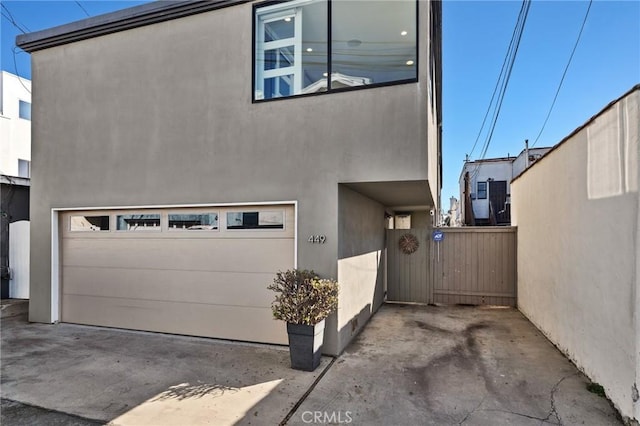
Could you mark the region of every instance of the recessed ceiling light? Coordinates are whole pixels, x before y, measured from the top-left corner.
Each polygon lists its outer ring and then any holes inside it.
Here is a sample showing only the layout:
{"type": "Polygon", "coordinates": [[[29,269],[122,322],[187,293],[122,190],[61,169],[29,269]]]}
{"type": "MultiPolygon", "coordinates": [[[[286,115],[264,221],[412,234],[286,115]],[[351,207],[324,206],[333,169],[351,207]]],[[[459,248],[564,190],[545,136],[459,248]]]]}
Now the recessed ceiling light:
{"type": "Polygon", "coordinates": [[[406,30],[404,30],[400,33],[401,35],[402,36],[406,36],[408,34],[406,30]]]}
{"type": "Polygon", "coordinates": [[[311,48],[307,48],[306,50],[307,52],[311,52],[314,50],[311,48]]]}
{"type": "Polygon", "coordinates": [[[287,17],[285,18],[284,19],[285,22],[290,22],[291,20],[291,18],[289,17],[287,17]]]}
{"type": "Polygon", "coordinates": [[[410,66],[414,64],[414,61],[412,60],[408,60],[407,62],[406,60],[406,65],[410,66]]]}

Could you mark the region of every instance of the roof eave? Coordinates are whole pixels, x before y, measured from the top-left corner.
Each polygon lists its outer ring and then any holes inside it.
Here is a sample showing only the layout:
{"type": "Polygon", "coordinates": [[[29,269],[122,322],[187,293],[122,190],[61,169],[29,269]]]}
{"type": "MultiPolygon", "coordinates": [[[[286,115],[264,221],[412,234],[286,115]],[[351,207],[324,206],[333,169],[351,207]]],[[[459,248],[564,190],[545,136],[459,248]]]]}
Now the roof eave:
{"type": "Polygon", "coordinates": [[[248,2],[249,0],[214,0],[208,1],[200,0],[198,1],[157,1],[126,9],[85,19],[67,24],[35,32],[20,35],[16,36],[16,45],[27,52],[31,52],[104,35],[200,13],[248,2]]]}

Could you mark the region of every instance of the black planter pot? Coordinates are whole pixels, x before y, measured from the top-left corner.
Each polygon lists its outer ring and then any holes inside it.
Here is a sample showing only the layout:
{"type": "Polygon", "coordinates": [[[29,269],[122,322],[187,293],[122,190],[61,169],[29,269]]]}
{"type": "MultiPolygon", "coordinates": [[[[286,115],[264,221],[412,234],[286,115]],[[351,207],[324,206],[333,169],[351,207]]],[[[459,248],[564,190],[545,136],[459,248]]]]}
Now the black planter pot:
{"type": "Polygon", "coordinates": [[[308,325],[287,323],[291,363],[291,368],[306,371],[314,371],[320,363],[325,321],[324,320],[313,326],[308,325]]]}

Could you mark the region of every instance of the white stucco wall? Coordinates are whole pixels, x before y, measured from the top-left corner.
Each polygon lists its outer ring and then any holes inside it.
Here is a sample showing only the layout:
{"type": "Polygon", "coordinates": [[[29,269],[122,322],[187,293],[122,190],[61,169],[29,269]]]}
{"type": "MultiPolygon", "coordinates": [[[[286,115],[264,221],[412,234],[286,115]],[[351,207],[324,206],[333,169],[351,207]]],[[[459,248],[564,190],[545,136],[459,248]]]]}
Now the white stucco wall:
{"type": "Polygon", "coordinates": [[[464,175],[467,170],[471,178],[470,192],[476,196],[472,203],[476,219],[484,219],[489,218],[489,191],[487,183],[487,197],[484,199],[477,199],[477,182],[487,182],[490,178],[496,181],[507,180],[507,194],[510,193],[509,187],[512,177],[512,160],[506,160],[499,161],[487,161],[467,163],[464,167],[460,179],[460,199],[464,201],[464,175]]]}
{"type": "Polygon", "coordinates": [[[11,176],[18,176],[18,159],[31,161],[31,121],[19,118],[19,101],[22,100],[31,103],[31,81],[2,70],[1,77],[2,81],[0,95],[2,105],[0,117],[0,174],[11,176]]]}
{"type": "MultiPolygon", "coordinates": [[[[516,177],[524,171],[527,167],[527,150],[523,150],[513,162],[512,165],[512,178],[516,177]]],[[[553,148],[549,147],[545,147],[543,148],[530,148],[528,151],[528,156],[533,156],[535,160],[532,162],[530,159],[529,165],[530,165],[545,154],[553,148]]]]}
{"type": "Polygon", "coordinates": [[[512,182],[512,222],[518,229],[518,308],[594,381],[600,383],[624,417],[640,419],[640,406],[637,400],[637,390],[640,367],[640,284],[637,271],[640,263],[638,246],[640,225],[638,188],[640,87],[636,86],[635,90],[609,108],[546,155],[520,177],[512,182]]]}

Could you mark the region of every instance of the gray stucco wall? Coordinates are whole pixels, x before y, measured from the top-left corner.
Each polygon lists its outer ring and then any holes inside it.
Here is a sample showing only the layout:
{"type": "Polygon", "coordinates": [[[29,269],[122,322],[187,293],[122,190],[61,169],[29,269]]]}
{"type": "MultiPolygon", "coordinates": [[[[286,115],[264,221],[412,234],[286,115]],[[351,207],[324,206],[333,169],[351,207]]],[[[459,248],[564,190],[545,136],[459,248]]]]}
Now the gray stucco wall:
{"type": "MultiPolygon", "coordinates": [[[[32,54],[33,96],[31,304],[30,321],[50,322],[51,208],[248,202],[298,200],[298,265],[329,277],[337,277],[338,239],[338,182],[428,179],[429,173],[427,137],[427,44],[420,42],[419,83],[263,103],[251,104],[252,54],[252,4],[244,4],[38,51],[32,54]],[[326,234],[327,244],[307,244],[309,234],[326,234]]],[[[420,7],[421,37],[426,38],[428,7],[420,7]]]]}
{"type": "Polygon", "coordinates": [[[335,323],[331,329],[334,333],[337,329],[338,337],[336,340],[332,335],[327,335],[329,342],[336,342],[338,346],[328,348],[328,353],[340,353],[354,336],[358,333],[383,302],[385,297],[384,279],[385,275],[385,213],[384,206],[377,202],[341,185],[339,189],[338,254],[338,279],[340,286],[339,306],[337,314],[332,319],[335,323]]]}

